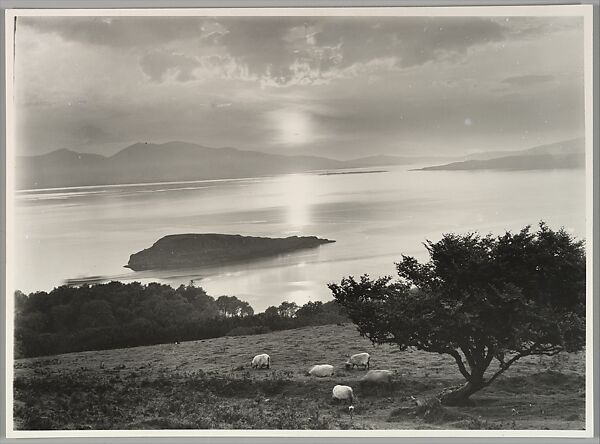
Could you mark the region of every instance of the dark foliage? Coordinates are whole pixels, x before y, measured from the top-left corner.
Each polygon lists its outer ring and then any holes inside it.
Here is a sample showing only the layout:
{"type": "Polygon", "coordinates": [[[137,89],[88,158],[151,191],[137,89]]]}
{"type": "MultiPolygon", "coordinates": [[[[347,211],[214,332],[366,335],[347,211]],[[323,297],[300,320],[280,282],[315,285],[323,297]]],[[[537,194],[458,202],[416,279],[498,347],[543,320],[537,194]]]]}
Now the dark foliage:
{"type": "Polygon", "coordinates": [[[26,295],[19,291],[15,292],[15,357],[31,357],[76,351],[118,348],[171,342],[212,338],[227,335],[247,335],[311,325],[336,323],[347,319],[342,308],[333,301],[325,303],[310,302],[300,309],[293,303],[284,302],[278,307],[270,307],[263,313],[256,314],[248,303],[233,296],[221,296],[216,300],[199,287],[183,285],[175,289],[167,285],[155,283],[150,284],[110,282],[106,284],[58,287],[50,292],[37,292],[26,295]]]}
{"type": "Polygon", "coordinates": [[[394,343],[404,350],[411,347],[426,351],[447,354],[455,359],[459,370],[467,382],[464,386],[446,391],[439,397],[447,405],[464,403],[470,395],[490,384],[521,357],[532,355],[553,355],[563,351],[577,351],[585,347],[585,284],[586,272],[584,243],[574,239],[562,229],[555,232],[541,222],[536,233],[527,226],[516,234],[508,232],[499,237],[483,236],[473,233],[463,235],[447,234],[438,242],[427,241],[425,245],[431,260],[423,265],[413,257],[403,256],[396,268],[400,279],[393,281],[390,276],[372,280],[366,275],[357,280],[352,277],[344,278],[340,285],[331,283],[330,287],[336,300],[347,309],[349,316],[357,325],[360,333],[375,343],[394,343]],[[499,364],[496,370],[489,367],[494,360],[499,364]]]}

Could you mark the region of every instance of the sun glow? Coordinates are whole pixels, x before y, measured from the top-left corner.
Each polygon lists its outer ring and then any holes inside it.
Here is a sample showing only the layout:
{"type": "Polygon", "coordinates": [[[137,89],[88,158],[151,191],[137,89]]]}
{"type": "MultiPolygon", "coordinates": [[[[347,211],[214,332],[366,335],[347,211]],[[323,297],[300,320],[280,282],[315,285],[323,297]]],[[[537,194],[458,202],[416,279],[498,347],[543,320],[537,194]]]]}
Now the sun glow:
{"type": "Polygon", "coordinates": [[[284,109],[271,114],[277,130],[277,142],[289,145],[299,145],[307,143],[311,141],[313,137],[313,132],[311,119],[310,115],[302,111],[288,109],[284,109]]]}

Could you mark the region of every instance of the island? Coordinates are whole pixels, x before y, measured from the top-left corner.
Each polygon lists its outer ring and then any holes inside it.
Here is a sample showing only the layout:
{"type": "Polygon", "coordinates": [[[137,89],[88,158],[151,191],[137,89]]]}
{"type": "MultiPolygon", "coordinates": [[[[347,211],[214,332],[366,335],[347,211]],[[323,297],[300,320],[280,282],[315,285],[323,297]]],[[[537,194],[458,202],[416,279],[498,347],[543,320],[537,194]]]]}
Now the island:
{"type": "Polygon", "coordinates": [[[300,250],[314,248],[324,244],[335,242],[334,240],[324,239],[313,236],[293,236],[285,238],[274,238],[208,233],[203,234],[183,234],[169,235],[160,239],[150,247],[131,255],[128,264],[124,266],[135,271],[179,269],[217,266],[250,261],[275,256],[300,250]]]}

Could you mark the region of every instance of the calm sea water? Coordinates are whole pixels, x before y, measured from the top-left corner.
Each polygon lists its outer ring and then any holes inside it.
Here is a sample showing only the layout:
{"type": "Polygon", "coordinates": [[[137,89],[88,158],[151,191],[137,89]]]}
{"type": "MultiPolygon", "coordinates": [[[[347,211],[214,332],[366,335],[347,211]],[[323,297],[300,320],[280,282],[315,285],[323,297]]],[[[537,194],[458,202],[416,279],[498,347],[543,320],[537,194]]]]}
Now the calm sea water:
{"type": "Polygon", "coordinates": [[[585,179],[583,171],[503,172],[421,172],[392,167],[389,171],[357,174],[326,174],[314,173],[250,179],[42,190],[18,192],[14,214],[14,286],[25,292],[50,289],[71,279],[95,276],[119,280],[157,281],[177,285],[194,280],[212,295],[235,295],[249,302],[258,311],[286,300],[302,304],[310,300],[329,300],[331,296],[326,284],[348,275],[370,274],[374,276],[394,273],[394,263],[403,253],[426,259],[426,252],[422,244],[425,239],[438,240],[443,233],[473,231],[500,233],[544,220],[554,228],[563,226],[579,238],[585,238],[585,179]],[[150,246],[162,236],[178,233],[219,233],[283,237],[293,235],[312,235],[337,240],[332,244],[250,264],[202,270],[183,270],[164,272],[134,272],[124,268],[130,254],[150,246]]]}

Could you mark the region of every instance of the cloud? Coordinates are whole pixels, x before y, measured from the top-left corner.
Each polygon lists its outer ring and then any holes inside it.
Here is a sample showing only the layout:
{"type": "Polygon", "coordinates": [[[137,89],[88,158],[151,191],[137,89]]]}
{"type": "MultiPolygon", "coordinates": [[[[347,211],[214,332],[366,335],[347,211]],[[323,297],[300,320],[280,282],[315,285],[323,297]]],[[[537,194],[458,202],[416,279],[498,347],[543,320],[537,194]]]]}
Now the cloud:
{"type": "Polygon", "coordinates": [[[226,108],[228,108],[232,106],[233,104],[230,102],[211,102],[210,105],[213,109],[226,108]]]}
{"type": "Polygon", "coordinates": [[[463,54],[471,47],[505,39],[505,25],[489,19],[480,18],[382,17],[339,17],[329,18],[297,17],[274,21],[270,18],[254,18],[234,21],[224,20],[220,22],[227,30],[220,42],[229,53],[248,65],[250,71],[273,85],[290,85],[325,82],[348,74],[347,68],[371,64],[374,60],[393,59],[397,69],[416,66],[451,56],[463,54]]]}
{"type": "Polygon", "coordinates": [[[554,80],[555,76],[553,75],[536,75],[532,74],[530,75],[526,75],[514,76],[508,77],[503,79],[502,82],[512,86],[523,87],[527,86],[543,84],[554,80]]]}
{"type": "Polygon", "coordinates": [[[500,17],[495,20],[505,23],[509,39],[513,39],[528,40],[538,38],[541,36],[567,31],[580,30],[583,26],[583,18],[570,16],[536,17],[533,16],[529,17],[500,17]]]}
{"type": "Polygon", "coordinates": [[[153,81],[160,82],[164,80],[170,75],[174,75],[177,81],[186,81],[194,79],[193,70],[201,65],[197,59],[180,54],[164,51],[153,51],[143,56],[140,60],[140,65],[145,74],[153,81]]]}
{"type": "Polygon", "coordinates": [[[85,44],[121,48],[149,47],[191,38],[207,38],[214,39],[218,27],[213,26],[213,21],[208,20],[204,17],[154,17],[150,16],[142,17],[44,17],[25,16],[18,19],[18,23],[31,28],[41,33],[53,33],[59,35],[66,40],[85,44]]]}
{"type": "Polygon", "coordinates": [[[68,41],[143,53],[140,59],[141,68],[153,82],[163,81],[172,70],[180,80],[192,78],[193,67],[199,65],[197,58],[210,53],[224,56],[229,64],[233,58],[235,64],[244,67],[246,74],[260,80],[263,85],[279,86],[317,84],[348,75],[351,71],[342,72],[347,68],[381,59],[393,59],[398,69],[417,66],[446,57],[463,54],[471,47],[505,39],[506,25],[486,18],[422,17],[215,17],[23,17],[20,23],[40,33],[53,33],[68,41]]]}
{"type": "Polygon", "coordinates": [[[504,25],[487,18],[441,17],[384,17],[375,21],[364,18],[346,18],[332,23],[317,34],[316,39],[320,44],[329,45],[341,44],[345,64],[368,61],[374,58],[390,56],[396,57],[400,67],[417,66],[443,57],[451,53],[460,54],[475,46],[505,39],[506,30],[504,25]]]}
{"type": "Polygon", "coordinates": [[[450,61],[464,56],[473,48],[508,40],[521,39],[572,28],[581,24],[579,19],[520,17],[504,18],[468,17],[263,17],[22,17],[20,23],[42,33],[53,33],[68,41],[138,53],[141,68],[152,82],[161,82],[174,75],[177,80],[186,81],[194,78],[194,70],[202,65],[206,70],[203,75],[236,76],[244,80],[258,80],[263,87],[274,86],[318,85],[376,68],[376,61],[384,60],[393,62],[391,67],[386,65],[385,69],[406,69],[433,62],[450,61]],[[201,60],[208,55],[216,56],[218,60],[201,60]]]}

